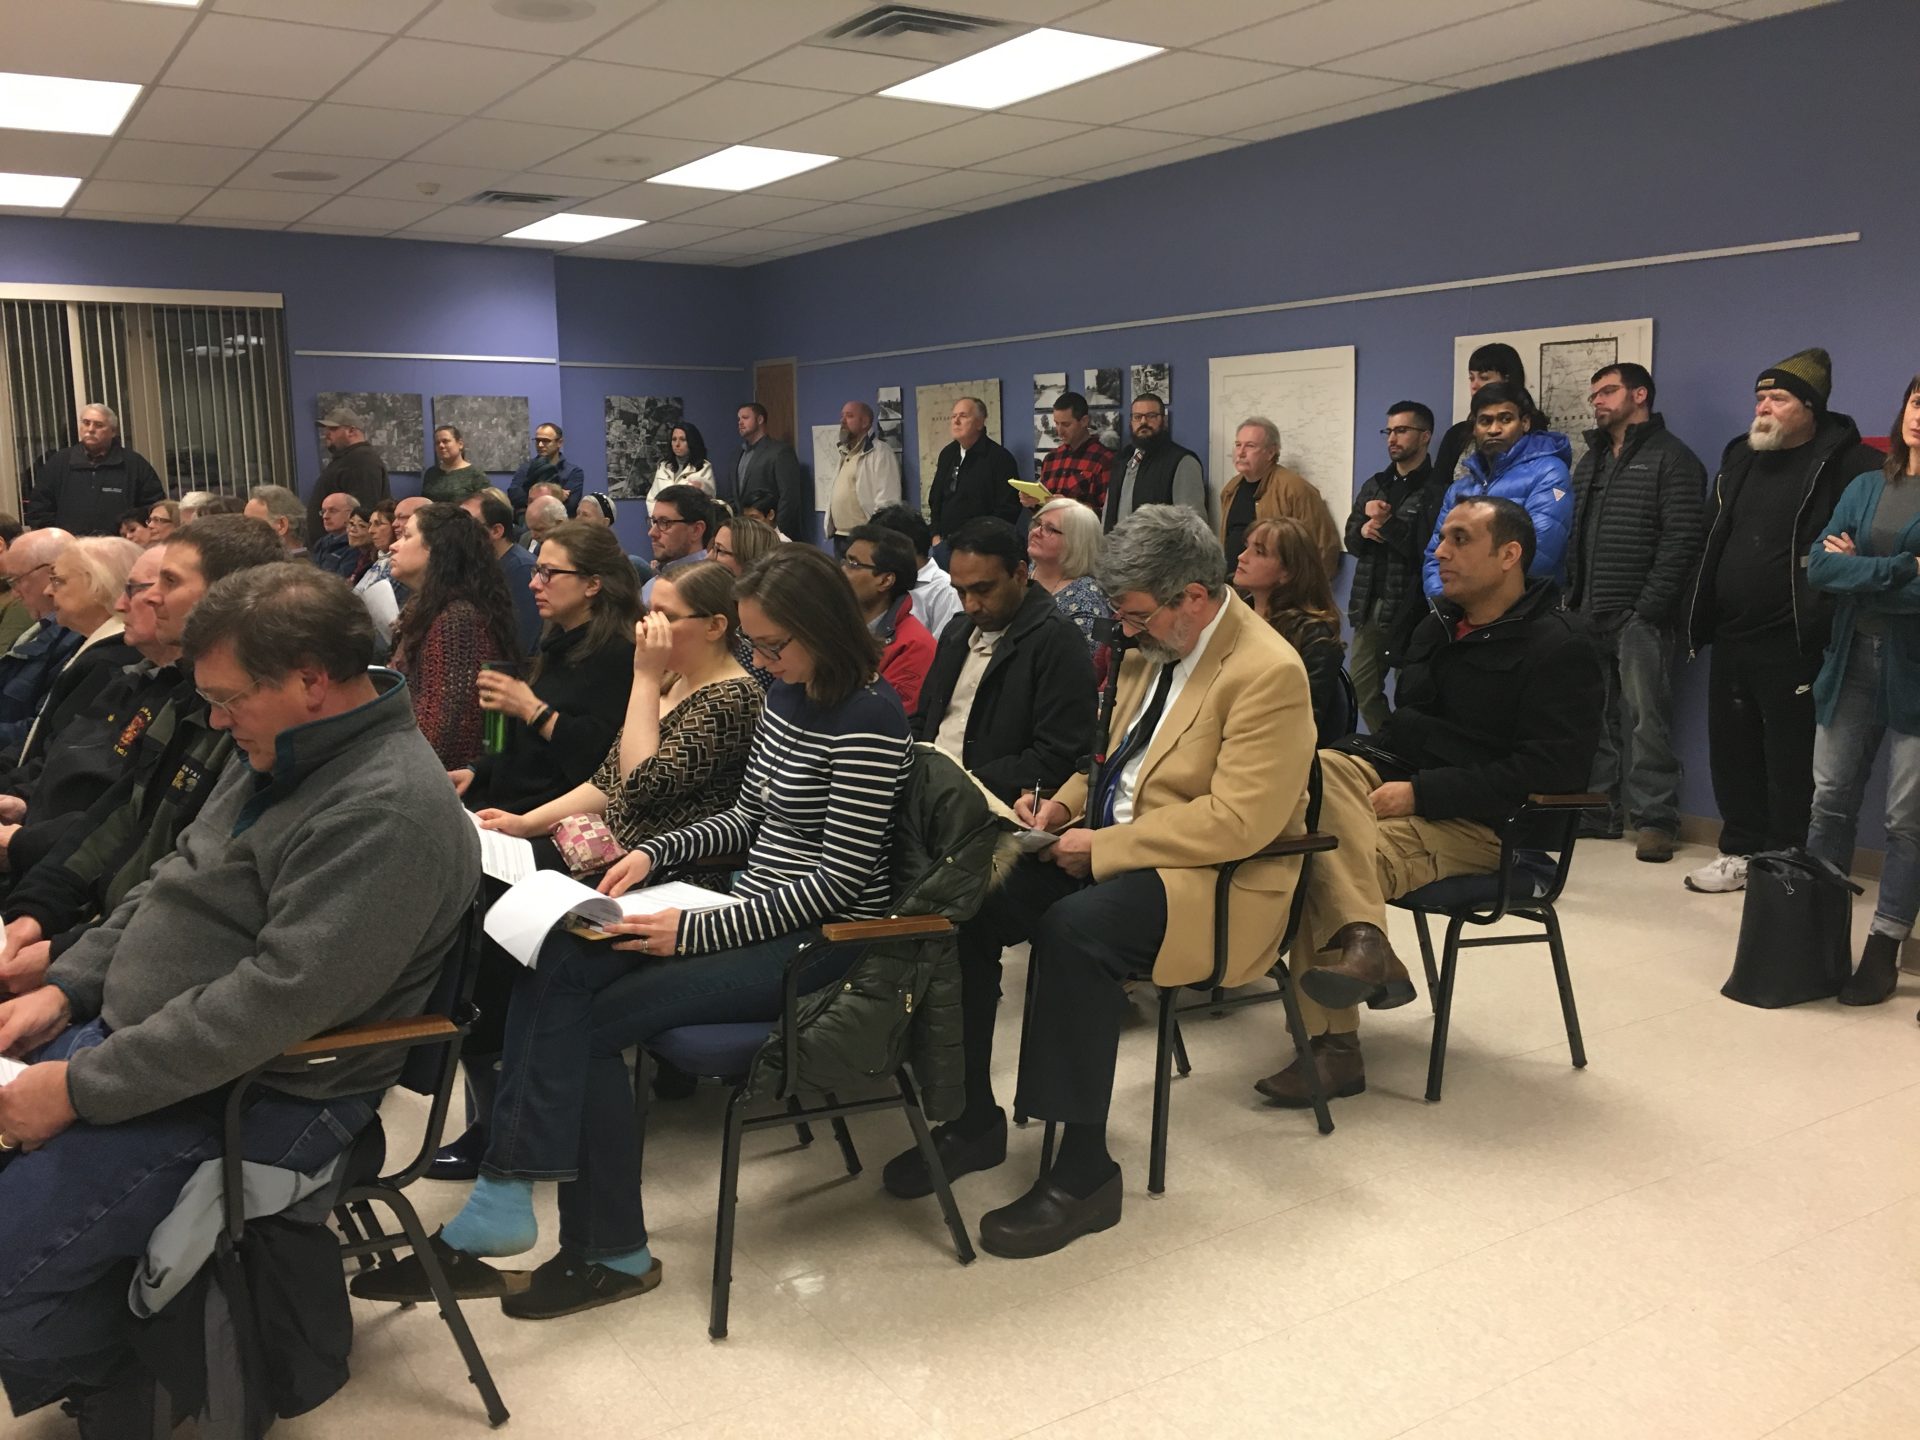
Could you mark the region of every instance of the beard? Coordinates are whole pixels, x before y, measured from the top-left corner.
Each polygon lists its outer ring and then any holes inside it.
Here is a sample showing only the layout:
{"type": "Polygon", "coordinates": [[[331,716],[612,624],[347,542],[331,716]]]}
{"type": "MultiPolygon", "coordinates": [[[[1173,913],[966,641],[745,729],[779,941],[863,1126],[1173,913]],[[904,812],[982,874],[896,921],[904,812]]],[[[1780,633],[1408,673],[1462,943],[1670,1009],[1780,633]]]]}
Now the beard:
{"type": "Polygon", "coordinates": [[[1173,664],[1184,658],[1181,653],[1165,642],[1143,634],[1137,639],[1134,647],[1143,657],[1156,664],[1173,664]]]}
{"type": "Polygon", "coordinates": [[[1748,438],[1750,448],[1757,452],[1773,452],[1786,448],[1784,431],[1779,422],[1769,417],[1756,417],[1749,427],[1748,438]]]}

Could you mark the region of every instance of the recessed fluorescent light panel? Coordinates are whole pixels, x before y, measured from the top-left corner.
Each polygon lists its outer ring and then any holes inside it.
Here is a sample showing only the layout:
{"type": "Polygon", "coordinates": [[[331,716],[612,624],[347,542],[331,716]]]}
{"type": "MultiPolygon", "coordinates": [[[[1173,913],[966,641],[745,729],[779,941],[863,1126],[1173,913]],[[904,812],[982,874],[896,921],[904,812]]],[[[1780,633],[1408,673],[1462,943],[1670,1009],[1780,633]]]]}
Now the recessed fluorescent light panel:
{"type": "Polygon", "coordinates": [[[0,172],[0,207],[24,207],[58,209],[65,206],[82,182],[76,177],[0,172]]]}
{"type": "Polygon", "coordinates": [[[745,145],[735,145],[717,153],[651,178],[646,182],[725,191],[747,191],[835,162],[836,156],[745,145]]]}
{"type": "Polygon", "coordinates": [[[502,238],[562,244],[587,243],[634,228],[646,222],[637,220],[569,213],[551,216],[508,233],[502,238]]]}
{"type": "Polygon", "coordinates": [[[10,129],[106,136],[116,133],[142,89],[137,84],[0,72],[0,129],[10,129]]]}
{"type": "Polygon", "coordinates": [[[976,54],[879,92],[884,97],[990,110],[1002,108],[1110,72],[1164,52],[1161,47],[1041,27],[976,54]]]}

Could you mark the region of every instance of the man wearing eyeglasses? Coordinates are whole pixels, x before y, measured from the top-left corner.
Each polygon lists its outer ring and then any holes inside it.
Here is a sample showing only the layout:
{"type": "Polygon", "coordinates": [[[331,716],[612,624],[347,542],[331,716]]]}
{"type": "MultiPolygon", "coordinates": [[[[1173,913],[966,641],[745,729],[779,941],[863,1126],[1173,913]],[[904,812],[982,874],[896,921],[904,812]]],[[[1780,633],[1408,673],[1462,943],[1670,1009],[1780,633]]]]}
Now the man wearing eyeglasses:
{"type": "MultiPolygon", "coordinates": [[[[20,635],[34,620],[22,602],[4,568],[0,565],[0,655],[10,648],[20,635]]],[[[0,557],[3,557],[8,547],[19,540],[26,529],[17,517],[5,512],[0,512],[0,557]]]]}
{"type": "Polygon", "coordinates": [[[1172,441],[1165,404],[1159,394],[1143,393],[1134,398],[1129,414],[1132,440],[1119,451],[1114,479],[1107,491],[1103,524],[1110,531],[1144,505],[1171,504],[1185,506],[1206,517],[1213,514],[1200,457],[1172,441]]]}
{"type": "Polygon", "coordinates": [[[1387,443],[1388,465],[1362,483],[1345,528],[1346,549],[1356,557],[1348,610],[1351,629],[1350,670],[1360,710],[1369,732],[1376,732],[1385,724],[1389,711],[1384,692],[1387,641],[1396,621],[1419,586],[1419,572],[1443,485],[1432,484],[1433,467],[1428,454],[1435,420],[1429,406],[1403,400],[1390,407],[1382,434],[1387,443]]]}
{"type": "Polygon", "coordinates": [[[55,679],[86,638],[61,626],[55,617],[49,578],[55,563],[74,539],[64,529],[29,530],[0,557],[0,566],[33,622],[0,659],[0,754],[16,755],[30,730],[55,679]]]}
{"type": "MultiPolygon", "coordinates": [[[[655,497],[648,527],[653,567],[656,572],[679,560],[703,560],[707,558],[707,545],[716,527],[716,513],[711,500],[697,487],[686,485],[668,486],[655,497]]],[[[643,587],[643,600],[650,604],[653,580],[649,578],[643,587]]]]}
{"type": "Polygon", "coordinates": [[[564,431],[554,422],[543,422],[534,432],[535,455],[518,468],[506,491],[517,517],[525,514],[533,496],[531,487],[544,482],[563,486],[567,516],[575,514],[585,493],[585,477],[582,468],[568,461],[563,452],[564,431]]]}

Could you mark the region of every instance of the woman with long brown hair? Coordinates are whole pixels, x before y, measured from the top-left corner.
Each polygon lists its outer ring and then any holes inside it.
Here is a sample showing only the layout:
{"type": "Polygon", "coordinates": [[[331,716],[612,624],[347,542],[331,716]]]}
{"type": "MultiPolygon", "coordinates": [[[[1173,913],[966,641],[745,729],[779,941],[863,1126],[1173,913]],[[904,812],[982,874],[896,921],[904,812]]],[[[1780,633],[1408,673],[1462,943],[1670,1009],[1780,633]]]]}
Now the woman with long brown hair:
{"type": "Polygon", "coordinates": [[[1307,669],[1319,745],[1324,746],[1353,733],[1355,721],[1349,684],[1345,676],[1341,621],[1317,543],[1305,525],[1289,516],[1256,521],[1250,528],[1232,580],[1248,604],[1296,649],[1307,669]]]}

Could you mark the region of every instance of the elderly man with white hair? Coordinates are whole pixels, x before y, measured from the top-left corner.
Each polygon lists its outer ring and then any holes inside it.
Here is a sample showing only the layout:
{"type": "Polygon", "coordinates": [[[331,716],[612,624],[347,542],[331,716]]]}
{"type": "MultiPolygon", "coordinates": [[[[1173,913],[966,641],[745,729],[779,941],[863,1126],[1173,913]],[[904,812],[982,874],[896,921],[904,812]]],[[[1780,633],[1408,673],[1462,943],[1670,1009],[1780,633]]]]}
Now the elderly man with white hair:
{"type": "Polygon", "coordinates": [[[35,621],[0,659],[0,755],[17,754],[41,709],[54,680],[84,642],[85,637],[62,626],[54,615],[53,593],[49,578],[55,564],[72,544],[74,537],[63,529],[31,530],[12,543],[0,558],[0,570],[35,621]]]}
{"type": "Polygon", "coordinates": [[[1222,492],[1219,511],[1219,532],[1230,574],[1244,546],[1246,534],[1258,520],[1292,517],[1305,526],[1325,567],[1330,584],[1336,576],[1344,553],[1344,538],[1320,492],[1304,477],[1278,463],[1280,436],[1275,423],[1256,415],[1243,420],[1236,430],[1233,451],[1234,474],[1222,492]]]}
{"type": "Polygon", "coordinates": [[[528,548],[537,555],[540,544],[551,530],[568,518],[565,503],[556,497],[544,495],[530,502],[525,515],[528,532],[528,548]]]}
{"type": "Polygon", "coordinates": [[[35,471],[32,491],[25,503],[23,520],[32,529],[60,528],[74,535],[117,535],[121,517],[130,510],[149,511],[154,503],[166,498],[165,488],[150,462],[121,443],[118,416],[103,403],[85,405],[78,417],[79,444],[44,455],[35,471]]]}

